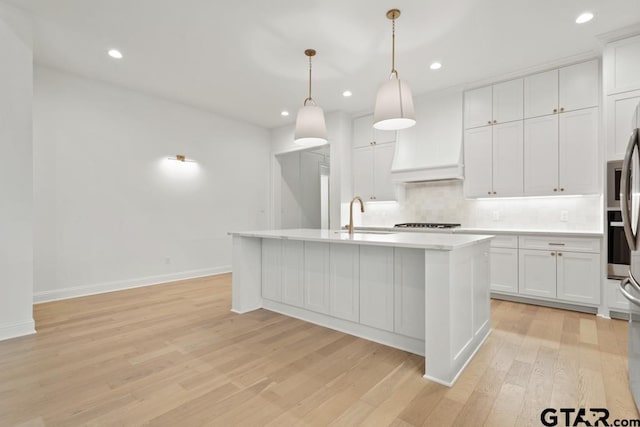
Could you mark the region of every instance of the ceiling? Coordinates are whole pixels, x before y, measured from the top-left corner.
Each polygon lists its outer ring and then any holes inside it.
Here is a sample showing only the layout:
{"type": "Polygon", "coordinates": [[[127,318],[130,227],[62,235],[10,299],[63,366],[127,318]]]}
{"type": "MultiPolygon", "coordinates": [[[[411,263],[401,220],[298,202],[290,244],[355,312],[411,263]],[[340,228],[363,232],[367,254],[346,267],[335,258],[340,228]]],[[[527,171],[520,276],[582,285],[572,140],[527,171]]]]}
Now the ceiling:
{"type": "Polygon", "coordinates": [[[397,0],[393,2],[377,0],[248,0],[225,2],[207,0],[3,0],[32,13],[35,18],[35,59],[38,63],[178,101],[269,128],[291,123],[307,94],[307,59],[303,53],[306,48],[314,48],[319,52],[314,59],[314,100],[328,112],[340,110],[352,113],[372,111],[378,85],[388,78],[390,67],[391,24],[384,15],[389,8],[398,7],[403,12],[396,24],[396,64],[400,77],[408,81],[415,95],[437,89],[484,79],[570,56],[600,49],[596,35],[640,22],[640,0],[397,0]],[[596,17],[589,23],[577,26],[574,19],[585,10],[593,11],[596,17]],[[121,50],[125,58],[116,61],[105,54],[110,47],[121,50]],[[444,65],[439,71],[430,71],[429,64],[437,59],[444,65]],[[344,98],[341,93],[347,89],[353,91],[353,97],[344,98]],[[280,110],[290,110],[290,117],[281,117],[280,110]]]}

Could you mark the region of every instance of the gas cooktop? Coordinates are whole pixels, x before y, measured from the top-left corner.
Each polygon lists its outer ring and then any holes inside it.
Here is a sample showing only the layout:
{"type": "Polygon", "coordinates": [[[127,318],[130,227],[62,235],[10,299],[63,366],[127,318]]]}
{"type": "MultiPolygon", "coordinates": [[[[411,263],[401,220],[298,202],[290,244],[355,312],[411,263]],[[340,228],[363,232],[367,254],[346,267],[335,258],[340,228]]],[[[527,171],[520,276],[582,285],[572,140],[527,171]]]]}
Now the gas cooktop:
{"type": "Polygon", "coordinates": [[[395,224],[394,227],[401,228],[434,228],[441,229],[452,228],[456,228],[461,226],[461,224],[447,223],[403,223],[401,224],[395,224]]]}

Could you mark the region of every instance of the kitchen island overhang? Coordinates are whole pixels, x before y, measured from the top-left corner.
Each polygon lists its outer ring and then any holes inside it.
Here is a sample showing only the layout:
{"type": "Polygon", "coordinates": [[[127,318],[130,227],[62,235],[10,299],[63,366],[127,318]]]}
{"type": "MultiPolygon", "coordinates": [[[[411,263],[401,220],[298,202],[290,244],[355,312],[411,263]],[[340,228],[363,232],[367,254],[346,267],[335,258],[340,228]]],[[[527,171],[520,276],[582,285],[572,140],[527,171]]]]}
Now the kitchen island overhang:
{"type": "Polygon", "coordinates": [[[435,233],[355,233],[351,235],[340,231],[305,229],[237,232],[229,233],[233,238],[232,311],[240,314],[263,308],[414,353],[425,356],[425,378],[449,386],[453,384],[490,333],[489,245],[492,235],[454,235],[435,233]]]}

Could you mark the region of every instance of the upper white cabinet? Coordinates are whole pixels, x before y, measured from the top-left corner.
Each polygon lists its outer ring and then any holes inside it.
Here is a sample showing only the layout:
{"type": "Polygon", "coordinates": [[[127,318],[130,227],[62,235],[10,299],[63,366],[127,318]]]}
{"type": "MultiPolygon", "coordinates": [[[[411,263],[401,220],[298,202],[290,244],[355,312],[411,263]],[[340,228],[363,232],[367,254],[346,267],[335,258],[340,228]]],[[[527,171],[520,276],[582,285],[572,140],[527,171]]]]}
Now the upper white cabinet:
{"type": "Polygon", "coordinates": [[[353,120],[353,147],[365,147],[378,144],[396,141],[396,131],[386,131],[378,130],[373,127],[374,120],[373,119],[373,115],[367,115],[353,120]]]}
{"type": "Polygon", "coordinates": [[[605,93],[609,95],[636,90],[640,89],[640,36],[636,36],[608,44],[604,52],[604,75],[605,93]]]}
{"type": "Polygon", "coordinates": [[[468,197],[487,197],[492,195],[493,189],[492,166],[493,162],[492,149],[493,128],[489,126],[465,130],[464,147],[465,178],[464,185],[465,195],[468,197]]]}
{"type": "Polygon", "coordinates": [[[552,115],[528,119],[524,121],[524,195],[531,196],[549,194],[558,190],[558,115],[552,115]]]}
{"type": "Polygon", "coordinates": [[[599,96],[599,60],[594,60],[560,68],[559,72],[559,113],[598,106],[599,96]]]}
{"type": "Polygon", "coordinates": [[[537,117],[557,113],[558,109],[558,70],[551,70],[546,72],[535,74],[524,78],[524,118],[530,118],[537,117]]]}
{"type": "Polygon", "coordinates": [[[599,117],[597,107],[565,113],[559,116],[559,168],[558,191],[570,194],[587,194],[600,192],[599,181],[599,164],[598,123],[599,117]]]}
{"type": "Polygon", "coordinates": [[[608,159],[611,160],[623,159],[632,129],[632,119],[635,109],[640,102],[640,90],[615,94],[607,97],[607,129],[608,151],[608,159]]]}
{"type": "Polygon", "coordinates": [[[465,129],[503,123],[523,119],[523,79],[517,79],[490,86],[476,89],[465,92],[464,104],[465,106],[465,129]]]}

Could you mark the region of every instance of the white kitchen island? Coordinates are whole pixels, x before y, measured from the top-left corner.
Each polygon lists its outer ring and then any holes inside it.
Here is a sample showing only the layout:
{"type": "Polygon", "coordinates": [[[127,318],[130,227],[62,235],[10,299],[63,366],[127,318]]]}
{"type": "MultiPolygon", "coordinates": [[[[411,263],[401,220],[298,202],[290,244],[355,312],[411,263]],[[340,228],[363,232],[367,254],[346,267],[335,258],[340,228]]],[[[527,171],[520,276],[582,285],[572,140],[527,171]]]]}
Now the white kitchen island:
{"type": "Polygon", "coordinates": [[[425,378],[451,386],[490,333],[489,242],[493,236],[477,235],[457,235],[434,233],[356,233],[352,235],[341,231],[305,229],[238,232],[230,233],[233,237],[233,264],[232,311],[240,314],[263,308],[425,356],[425,378]]]}

